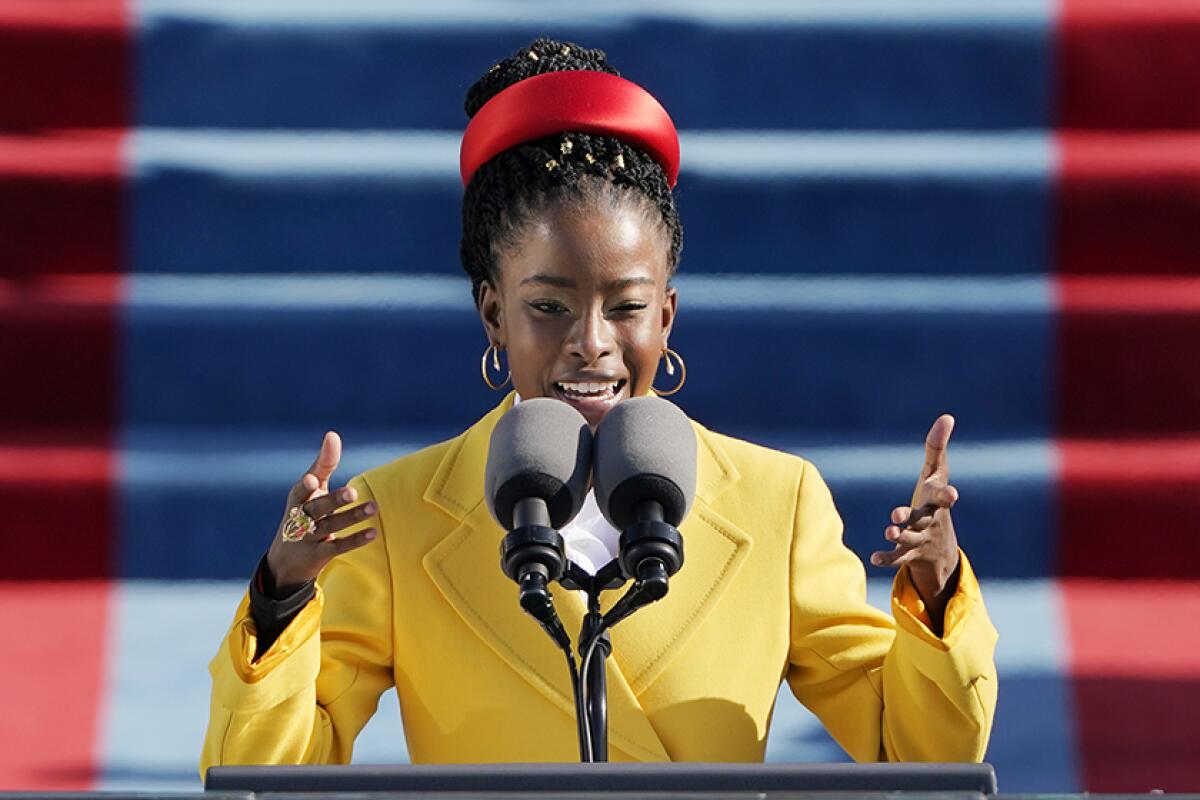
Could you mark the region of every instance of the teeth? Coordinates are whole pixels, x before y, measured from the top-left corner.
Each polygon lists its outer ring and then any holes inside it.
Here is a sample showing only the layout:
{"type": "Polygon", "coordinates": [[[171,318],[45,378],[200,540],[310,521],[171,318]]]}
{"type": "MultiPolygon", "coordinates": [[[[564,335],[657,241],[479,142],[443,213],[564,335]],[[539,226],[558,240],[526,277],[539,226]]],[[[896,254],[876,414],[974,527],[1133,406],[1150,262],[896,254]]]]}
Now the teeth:
{"type": "Polygon", "coordinates": [[[613,382],[596,383],[590,382],[561,382],[558,385],[562,390],[573,394],[592,395],[614,392],[618,382],[613,382]]]}

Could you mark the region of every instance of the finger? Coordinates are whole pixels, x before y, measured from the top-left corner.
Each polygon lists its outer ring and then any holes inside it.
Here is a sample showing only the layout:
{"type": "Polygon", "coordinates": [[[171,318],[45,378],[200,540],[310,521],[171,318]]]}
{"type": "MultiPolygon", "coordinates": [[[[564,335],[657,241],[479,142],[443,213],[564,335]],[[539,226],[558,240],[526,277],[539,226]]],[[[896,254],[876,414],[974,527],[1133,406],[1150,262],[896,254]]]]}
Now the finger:
{"type": "Polygon", "coordinates": [[[920,530],[902,529],[898,526],[892,525],[884,529],[884,538],[888,541],[893,543],[899,548],[903,548],[907,549],[919,546],[928,541],[929,535],[924,531],[920,530]]]}
{"type": "Polygon", "coordinates": [[[339,435],[334,431],[330,431],[325,434],[318,454],[308,471],[318,479],[322,488],[326,488],[328,481],[340,462],[342,443],[339,435]]]}
{"type": "Polygon", "coordinates": [[[890,551],[876,551],[871,554],[870,560],[873,565],[883,567],[897,567],[915,560],[920,556],[921,552],[920,548],[903,548],[890,551]]]}
{"type": "Polygon", "coordinates": [[[342,506],[352,502],[358,499],[358,493],[353,487],[347,486],[338,490],[315,498],[303,504],[303,511],[314,519],[320,519],[332,513],[342,506]]]}
{"type": "Polygon", "coordinates": [[[890,518],[891,522],[898,524],[906,523],[911,515],[912,510],[911,506],[898,506],[891,511],[890,518]]]}
{"type": "Polygon", "coordinates": [[[918,531],[923,531],[934,523],[934,516],[938,509],[937,505],[927,503],[911,510],[908,517],[901,523],[896,523],[907,529],[918,531]]]}
{"type": "Polygon", "coordinates": [[[871,555],[871,563],[876,566],[892,568],[900,567],[913,561],[920,557],[921,550],[914,548],[905,550],[884,552],[879,550],[871,555]]]}
{"type": "Polygon", "coordinates": [[[373,502],[367,502],[346,510],[326,516],[317,523],[315,532],[311,535],[319,540],[323,540],[335,533],[373,516],[377,513],[377,505],[373,502]]]}
{"type": "Polygon", "coordinates": [[[340,538],[333,538],[323,544],[332,550],[334,556],[340,555],[365,545],[377,537],[377,530],[373,528],[368,528],[351,535],[340,538]]]}
{"type": "Polygon", "coordinates": [[[922,469],[921,480],[936,474],[942,475],[944,479],[948,477],[947,450],[949,441],[955,422],[954,417],[948,414],[943,414],[934,421],[927,435],[925,442],[925,462],[922,469]]]}
{"type": "Polygon", "coordinates": [[[290,508],[304,503],[312,498],[314,493],[319,488],[319,481],[315,476],[310,473],[305,473],[292,487],[289,492],[288,497],[287,507],[290,508]]]}
{"type": "Polygon", "coordinates": [[[926,504],[941,508],[949,509],[958,501],[959,493],[955,486],[933,479],[927,481],[926,504]]]}

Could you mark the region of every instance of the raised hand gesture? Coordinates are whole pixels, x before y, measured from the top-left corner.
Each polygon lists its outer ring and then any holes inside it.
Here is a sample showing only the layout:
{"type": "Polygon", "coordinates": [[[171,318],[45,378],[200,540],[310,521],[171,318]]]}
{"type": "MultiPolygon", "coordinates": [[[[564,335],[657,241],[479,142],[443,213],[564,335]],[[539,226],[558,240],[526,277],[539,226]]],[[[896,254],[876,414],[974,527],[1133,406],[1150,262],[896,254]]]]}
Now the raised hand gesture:
{"type": "Polygon", "coordinates": [[[376,528],[368,528],[338,539],[337,533],[377,513],[376,503],[368,502],[340,511],[336,510],[358,498],[355,488],[346,486],[331,492],[328,484],[341,459],[341,440],[337,433],[331,431],[326,434],[315,461],[290,490],[284,515],[267,555],[267,562],[276,586],[282,591],[316,578],[327,564],[336,556],[367,544],[377,536],[376,528]]]}
{"type": "Polygon", "coordinates": [[[871,554],[871,563],[878,566],[897,567],[907,564],[914,584],[925,604],[936,633],[940,635],[945,605],[956,589],[959,560],[958,544],[950,512],[958,497],[958,490],[949,483],[947,448],[955,420],[946,413],[935,420],[925,440],[925,459],[910,505],[895,507],[891,513],[891,524],[885,528],[884,538],[895,545],[891,551],[877,551],[871,554]]]}

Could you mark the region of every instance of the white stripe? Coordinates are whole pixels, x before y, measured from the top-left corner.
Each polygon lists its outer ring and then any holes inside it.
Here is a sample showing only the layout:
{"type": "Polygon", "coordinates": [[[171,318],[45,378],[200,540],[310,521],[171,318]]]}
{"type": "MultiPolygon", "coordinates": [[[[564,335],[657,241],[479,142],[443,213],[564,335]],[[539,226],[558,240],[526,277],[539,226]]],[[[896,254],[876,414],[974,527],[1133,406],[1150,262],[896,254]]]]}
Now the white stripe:
{"type": "Polygon", "coordinates": [[[453,28],[499,27],[535,24],[543,25],[602,26],[628,25],[647,18],[729,25],[893,25],[1046,24],[1052,15],[1049,0],[785,0],[752,0],[732,4],[726,0],[615,0],[563,3],[552,0],[524,0],[519,3],[502,3],[491,0],[452,0],[435,3],[401,2],[394,0],[343,0],[335,3],[307,0],[137,0],[137,15],[143,25],[172,20],[195,20],[233,25],[366,26],[443,26],[453,28]]]}
{"type": "Polygon", "coordinates": [[[350,133],[337,131],[264,131],[161,129],[135,129],[126,139],[128,159],[136,176],[168,169],[210,172],[233,178],[247,179],[273,177],[299,180],[324,177],[339,177],[363,179],[426,178],[458,181],[458,152],[461,133],[440,131],[367,131],[350,133]]]}
{"type": "MultiPolygon", "coordinates": [[[[265,444],[244,438],[222,445],[203,432],[156,435],[128,432],[121,450],[122,485],[130,492],[162,486],[187,487],[239,485],[288,487],[311,462],[319,442],[265,444]]],[[[966,442],[954,443],[954,476],[960,481],[1050,481],[1057,473],[1056,450],[1049,440],[966,442]]],[[[908,480],[920,466],[923,454],[922,446],[881,444],[864,446],[784,447],[814,464],[825,479],[844,487],[850,484],[908,480]]],[[[383,464],[438,441],[436,434],[416,435],[396,439],[348,443],[339,473],[349,476],[383,464]]]]}
{"type": "MultiPolygon", "coordinates": [[[[923,177],[947,179],[1044,179],[1052,174],[1054,154],[1051,137],[1044,132],[928,133],[726,131],[720,132],[681,132],[681,159],[685,182],[688,174],[761,179],[803,179],[923,177]]],[[[292,180],[323,178],[389,179],[406,178],[457,182],[460,131],[371,131],[359,132],[299,131],[295,132],[163,129],[137,129],[127,138],[127,159],[134,174],[141,176],[168,169],[216,173],[230,179],[278,178],[292,180]]]]}
{"type": "MultiPolygon", "coordinates": [[[[160,487],[178,488],[229,485],[282,487],[284,492],[312,462],[320,441],[310,446],[275,447],[250,445],[213,447],[204,434],[194,435],[185,432],[174,438],[175,449],[144,444],[135,433],[128,435],[120,457],[122,486],[129,492],[160,487]]],[[[338,473],[346,478],[391,461],[435,442],[431,436],[428,441],[357,442],[348,444],[338,473]]]]}
{"type": "Polygon", "coordinates": [[[759,179],[805,177],[828,178],[927,176],[946,178],[974,178],[992,176],[1007,179],[1048,177],[1053,161],[1053,146],[1049,135],[1040,132],[960,133],[922,133],[749,131],[717,132],[695,131],[681,134],[681,162],[686,172],[725,177],[750,177],[759,179]]]}
{"type": "MultiPolygon", "coordinates": [[[[955,481],[1034,481],[1048,484],[1058,473],[1056,447],[1048,440],[1017,440],[993,442],[954,442],[952,457],[955,481]]],[[[853,446],[788,447],[790,451],[808,460],[826,479],[843,485],[859,481],[877,481],[910,480],[920,469],[924,455],[923,445],[895,445],[889,444],[853,446]]]]}
{"type": "Polygon", "coordinates": [[[140,274],[127,277],[127,306],[134,310],[194,309],[297,310],[346,311],[376,309],[419,309],[426,308],[474,313],[467,278],[423,276],[349,274],[345,275],[276,276],[225,274],[182,275],[164,274],[140,274]]]}
{"type": "MultiPolygon", "coordinates": [[[[1053,307],[1051,280],[1038,276],[969,278],[940,276],[897,276],[687,275],[676,277],[681,313],[692,311],[720,312],[779,311],[820,314],[852,312],[894,314],[914,311],[1001,314],[1047,314],[1053,307]]],[[[297,310],[334,312],[372,310],[431,309],[474,314],[466,278],[423,275],[211,275],[136,274],[125,278],[129,310],[135,313],[140,310],[297,310]]]]}

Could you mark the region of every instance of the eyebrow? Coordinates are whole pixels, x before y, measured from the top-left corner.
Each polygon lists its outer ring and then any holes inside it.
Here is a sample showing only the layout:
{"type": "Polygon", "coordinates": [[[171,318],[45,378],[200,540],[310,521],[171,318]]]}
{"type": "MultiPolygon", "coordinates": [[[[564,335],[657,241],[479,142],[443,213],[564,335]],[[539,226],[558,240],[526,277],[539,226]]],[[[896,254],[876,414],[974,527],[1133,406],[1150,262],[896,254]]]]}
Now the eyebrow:
{"type": "MultiPolygon", "coordinates": [[[[546,285],[559,288],[573,289],[578,287],[574,279],[567,277],[552,275],[545,273],[538,273],[523,279],[520,283],[521,287],[528,284],[546,285]]],[[[636,285],[652,285],[656,283],[652,278],[645,276],[636,276],[616,280],[606,283],[602,288],[607,291],[627,288],[636,285]]]]}

